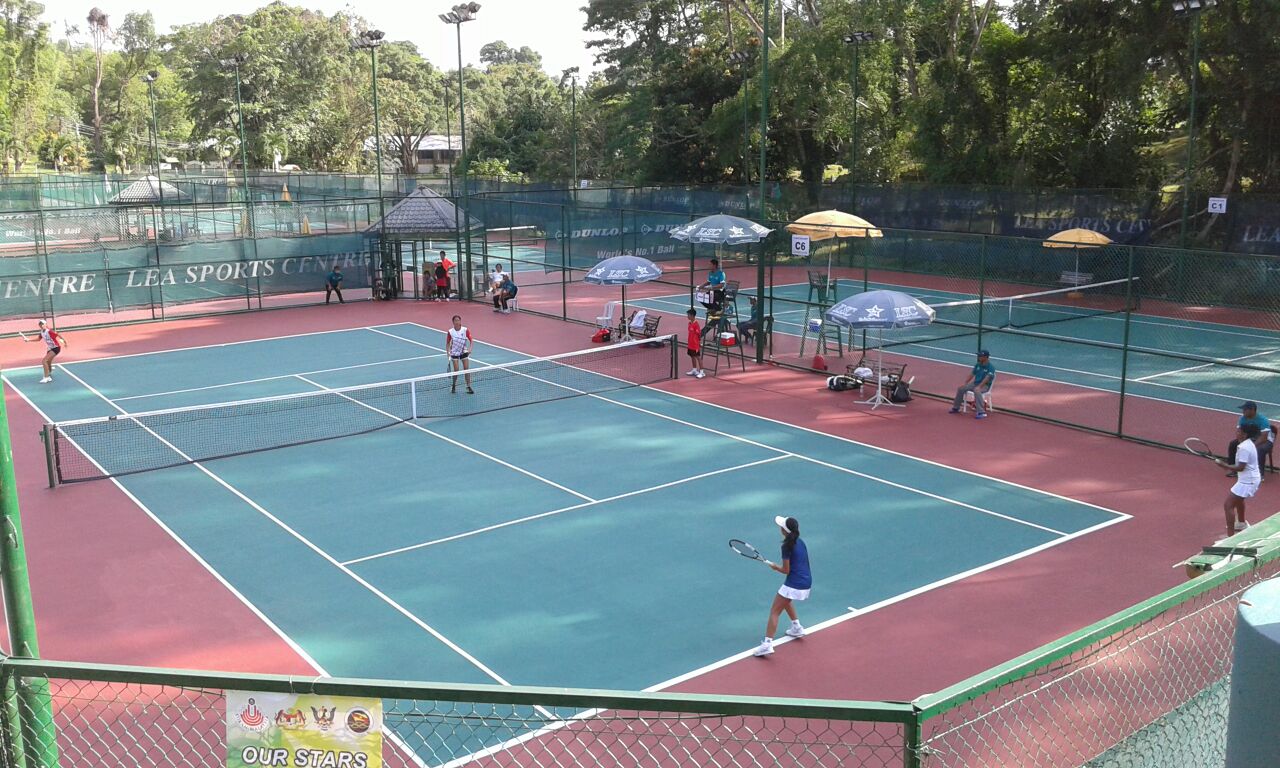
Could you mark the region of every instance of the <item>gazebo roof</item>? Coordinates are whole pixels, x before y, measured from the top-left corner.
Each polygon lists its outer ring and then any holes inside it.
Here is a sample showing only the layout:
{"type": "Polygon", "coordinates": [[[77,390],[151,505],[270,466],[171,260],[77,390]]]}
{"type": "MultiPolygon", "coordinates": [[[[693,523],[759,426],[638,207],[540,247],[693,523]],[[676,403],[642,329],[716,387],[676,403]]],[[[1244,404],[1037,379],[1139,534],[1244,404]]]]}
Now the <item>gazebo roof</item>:
{"type": "Polygon", "coordinates": [[[468,230],[483,229],[483,223],[473,217],[464,217],[453,203],[430,188],[420,187],[389,210],[382,219],[366,229],[363,234],[370,236],[382,235],[403,236],[455,234],[464,220],[469,220],[468,230]]]}
{"type": "Polygon", "coordinates": [[[155,176],[149,175],[134,182],[109,199],[109,203],[117,205],[134,205],[166,202],[177,202],[183,200],[186,196],[180,189],[168,183],[159,181],[155,176]]]}

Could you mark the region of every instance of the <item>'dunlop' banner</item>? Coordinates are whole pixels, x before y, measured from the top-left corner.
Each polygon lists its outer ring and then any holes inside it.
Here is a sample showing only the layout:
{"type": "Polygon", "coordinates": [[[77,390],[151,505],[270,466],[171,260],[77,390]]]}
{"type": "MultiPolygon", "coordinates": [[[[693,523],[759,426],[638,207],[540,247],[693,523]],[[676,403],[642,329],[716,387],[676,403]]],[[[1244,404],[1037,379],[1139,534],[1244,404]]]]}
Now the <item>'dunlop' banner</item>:
{"type": "Polygon", "coordinates": [[[382,704],[380,699],[252,692],[226,691],[228,768],[382,768],[382,704]]]}

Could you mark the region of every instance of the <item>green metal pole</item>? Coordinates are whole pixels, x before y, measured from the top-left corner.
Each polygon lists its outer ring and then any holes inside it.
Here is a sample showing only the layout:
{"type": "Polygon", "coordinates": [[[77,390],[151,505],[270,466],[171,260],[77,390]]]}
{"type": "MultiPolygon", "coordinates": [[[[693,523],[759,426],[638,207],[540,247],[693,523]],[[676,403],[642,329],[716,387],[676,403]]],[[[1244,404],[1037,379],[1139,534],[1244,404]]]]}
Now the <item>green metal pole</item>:
{"type": "MultiPolygon", "coordinates": [[[[149,97],[152,114],[153,160],[155,167],[155,174],[157,182],[157,193],[159,200],[159,221],[156,221],[156,216],[153,211],[153,220],[156,229],[155,236],[156,264],[159,265],[161,261],[160,244],[160,232],[164,225],[163,217],[164,209],[163,192],[158,145],[158,125],[154,93],[153,81],[148,80],[149,97]]],[[[104,279],[110,283],[110,272],[104,269],[104,279]]]]}
{"type": "MultiPolygon", "coordinates": [[[[14,657],[39,658],[36,624],[32,602],[6,406],[0,391],[0,514],[4,521],[4,531],[0,533],[0,588],[3,592],[11,653],[14,657]]],[[[33,678],[24,683],[20,680],[5,681],[6,694],[16,688],[16,701],[6,698],[6,702],[14,701],[19,710],[21,737],[14,742],[23,744],[27,765],[53,768],[58,765],[58,755],[47,679],[33,678]]]]}
{"type": "Polygon", "coordinates": [[[573,186],[576,198],[576,191],[579,186],[578,153],[578,127],[576,111],[576,93],[577,87],[576,74],[572,78],[571,104],[572,114],[572,153],[573,175],[573,186]]]}
{"type": "Polygon", "coordinates": [[[859,53],[860,46],[856,43],[852,46],[854,50],[852,73],[852,90],[853,94],[852,117],[852,145],[850,171],[851,195],[850,206],[854,206],[853,194],[856,188],[856,170],[858,153],[859,137],[858,131],[859,53]]]}
{"type": "Polygon", "coordinates": [[[1127,275],[1129,279],[1126,285],[1124,327],[1122,346],[1122,355],[1120,377],[1119,400],[1116,435],[1124,436],[1124,417],[1127,383],[1127,369],[1129,354],[1131,321],[1135,298],[1133,294],[1134,286],[1133,282],[1135,262],[1134,255],[1134,247],[1130,244],[1127,249],[1128,260],[1127,267],[1127,275]]]}
{"type": "MultiPolygon", "coordinates": [[[[769,78],[768,70],[769,54],[769,7],[771,3],[766,1],[763,9],[761,42],[762,40],[762,57],[760,109],[760,124],[761,142],[759,156],[759,174],[760,216],[762,223],[767,221],[766,206],[766,178],[769,78]]],[[[767,249],[761,240],[761,250],[757,266],[757,296],[760,303],[765,301],[766,270],[765,265],[767,249]]],[[[764,343],[756,343],[756,363],[764,364],[764,343]]],[[[762,305],[763,314],[772,315],[771,300],[768,305],[762,305]]]]}
{"type": "MultiPolygon", "coordinates": [[[[750,183],[750,140],[749,111],[747,107],[747,103],[749,80],[749,68],[743,63],[743,73],[742,95],[743,103],[742,111],[743,115],[742,160],[744,185],[749,187],[750,183]]],[[[749,194],[749,188],[746,193],[749,194]]]]}
{"type": "Polygon", "coordinates": [[[468,173],[466,152],[465,111],[464,78],[463,62],[461,52],[461,22],[455,24],[457,37],[460,126],[460,161],[462,168],[461,193],[462,203],[462,223],[465,230],[465,252],[459,251],[459,274],[470,273],[470,252],[471,248],[470,229],[470,215],[468,211],[468,188],[467,179],[468,173]]]}
{"type": "Polygon", "coordinates": [[[257,258],[256,229],[251,201],[247,169],[247,159],[246,136],[243,115],[240,70],[238,62],[235,66],[236,95],[242,174],[243,193],[246,212],[247,231],[243,233],[245,238],[249,239],[252,245],[253,255],[255,262],[257,258]]]}
{"type": "Polygon", "coordinates": [[[382,160],[381,145],[380,122],[378,87],[377,47],[370,47],[372,70],[372,93],[375,128],[376,173],[378,189],[379,215],[379,222],[385,215],[383,195],[382,160]]]}
{"type": "Polygon", "coordinates": [[[1188,144],[1183,193],[1183,200],[1180,233],[1180,244],[1182,248],[1187,248],[1188,223],[1195,138],[1195,119],[1197,96],[1198,72],[1198,43],[1200,23],[1200,12],[1193,12],[1192,27],[1191,85],[1188,128],[1188,144]]]}

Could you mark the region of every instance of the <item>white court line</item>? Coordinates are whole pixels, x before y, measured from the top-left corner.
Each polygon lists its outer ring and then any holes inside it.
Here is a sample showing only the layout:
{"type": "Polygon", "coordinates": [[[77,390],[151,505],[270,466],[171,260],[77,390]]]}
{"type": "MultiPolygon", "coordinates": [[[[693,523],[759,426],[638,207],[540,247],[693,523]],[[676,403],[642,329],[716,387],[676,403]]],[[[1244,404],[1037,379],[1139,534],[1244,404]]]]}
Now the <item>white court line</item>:
{"type": "MultiPolygon", "coordinates": [[[[969,470],[943,464],[939,462],[914,456],[890,449],[865,443],[845,437],[759,415],[746,412],[713,402],[701,400],[685,394],[645,387],[667,396],[718,409],[788,428],[802,431],[856,446],[876,452],[892,455],[955,472],[1058,499],[1087,506],[1127,519],[1129,515],[1091,503],[1067,497],[1051,492],[969,470]]],[[[516,354],[525,355],[516,350],[498,345],[488,345],[516,354]]],[[[430,331],[434,330],[415,322],[407,323],[430,331]]],[[[622,404],[612,400],[606,400],[611,403],[622,404]]]]}
{"type": "MultiPolygon", "coordinates": [[[[509,687],[510,683],[441,633],[345,566],[321,548],[231,484],[181,450],[150,428],[135,420],[140,427],[218,484],[263,516],[395,610],[474,666],[487,676],[502,685],[509,687]]],[[[65,373],[122,414],[128,416],[127,412],[117,406],[108,398],[75,374],[64,369],[65,373]]]]}
{"type": "Polygon", "coordinates": [[[1146,376],[1133,379],[1133,381],[1139,381],[1144,382],[1157,377],[1193,371],[1212,367],[1216,365],[1232,363],[1261,356],[1270,355],[1280,353],[1280,349],[1272,349],[1218,362],[1205,363],[1189,367],[1166,371],[1146,376]]]}
{"type": "MultiPolygon", "coordinates": [[[[1060,536],[1065,534],[1061,531],[990,510],[917,488],[844,467],[746,438],[621,401],[610,399],[599,394],[586,392],[553,382],[546,383],[621,407],[749,445],[783,454],[787,456],[819,465],[831,469],[856,476],[911,493],[923,496],[1022,525],[1046,531],[1060,536]]],[[[404,339],[407,343],[422,344],[411,339],[404,339]]]]}
{"type": "Polygon", "coordinates": [[[707,472],[673,481],[604,498],[531,515],[436,539],[344,561],[343,565],[352,565],[406,552],[466,538],[499,529],[605,503],[652,492],[717,475],[757,466],[763,464],[790,458],[786,455],[777,455],[769,458],[707,472]]]}
{"type": "MultiPolygon", "coordinates": [[[[236,341],[205,344],[117,355],[105,355],[98,357],[81,359],[58,364],[65,369],[68,366],[95,362],[165,354],[178,352],[226,347],[328,334],[349,333],[366,330],[375,330],[369,326],[359,326],[351,328],[338,328],[318,331],[304,332],[236,341]]],[[[40,369],[39,364],[17,368],[7,368],[11,372],[40,369]]],[[[175,323],[186,318],[176,318],[175,323]]],[[[399,325],[403,323],[393,323],[389,325],[399,325]]],[[[95,329],[87,328],[82,330],[88,331],[95,329]]]]}
{"type": "MultiPolygon", "coordinates": [[[[229,581],[121,482],[117,477],[108,478],[125,497],[131,501],[162,531],[167,535],[189,556],[259,620],[305,663],[323,678],[333,677],[322,665],[229,581]]],[[[51,423],[49,416],[30,399],[18,386],[9,381],[10,386],[45,423],[51,423]]],[[[397,734],[391,732],[390,737],[416,765],[425,768],[426,764],[415,753],[397,734]]],[[[73,440],[67,438],[71,445],[99,469],[105,475],[109,474],[102,465],[73,440]]],[[[73,375],[64,368],[64,372],[73,375]]]]}
{"type": "Polygon", "coordinates": [[[416,356],[322,369],[304,371],[299,374],[284,374],[266,377],[215,384],[206,386],[164,391],[145,394],[125,396],[114,398],[114,402],[118,403],[123,401],[188,393],[278,380],[292,378],[298,375],[311,375],[351,370],[355,369],[413,361],[430,359],[442,355],[421,355],[416,356]]]}
{"type": "Polygon", "coordinates": [[[321,392],[332,393],[390,419],[394,422],[400,423],[434,437],[526,476],[589,502],[595,502],[593,498],[562,485],[516,465],[510,463],[415,423],[411,421],[404,421],[392,414],[351,397],[340,391],[330,389],[299,374],[295,374],[296,378],[316,388],[321,392]]]}
{"type": "MultiPolygon", "coordinates": [[[[815,633],[919,595],[1024,558],[1129,519],[1128,514],[1072,533],[968,570],[952,575],[885,599],[865,607],[841,614],[807,628],[809,634],[815,633]]],[[[747,650],[646,688],[643,692],[657,692],[728,665],[734,662],[752,657],[752,650],[747,650]]],[[[775,646],[790,642],[793,638],[785,636],[774,641],[775,646]]]]}

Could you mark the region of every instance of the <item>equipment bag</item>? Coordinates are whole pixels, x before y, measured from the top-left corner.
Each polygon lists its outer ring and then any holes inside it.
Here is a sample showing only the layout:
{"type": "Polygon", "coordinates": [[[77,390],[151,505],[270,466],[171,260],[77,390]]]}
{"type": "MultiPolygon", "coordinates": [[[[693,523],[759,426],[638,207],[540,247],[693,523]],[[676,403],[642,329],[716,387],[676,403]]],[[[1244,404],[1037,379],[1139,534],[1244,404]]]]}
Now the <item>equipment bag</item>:
{"type": "Polygon", "coordinates": [[[606,328],[600,328],[592,335],[592,342],[597,343],[609,343],[612,339],[612,333],[610,329],[606,328]]]}
{"type": "Polygon", "coordinates": [[[898,381],[892,390],[889,397],[891,402],[900,403],[904,403],[913,399],[909,384],[904,381],[898,381]]]}

